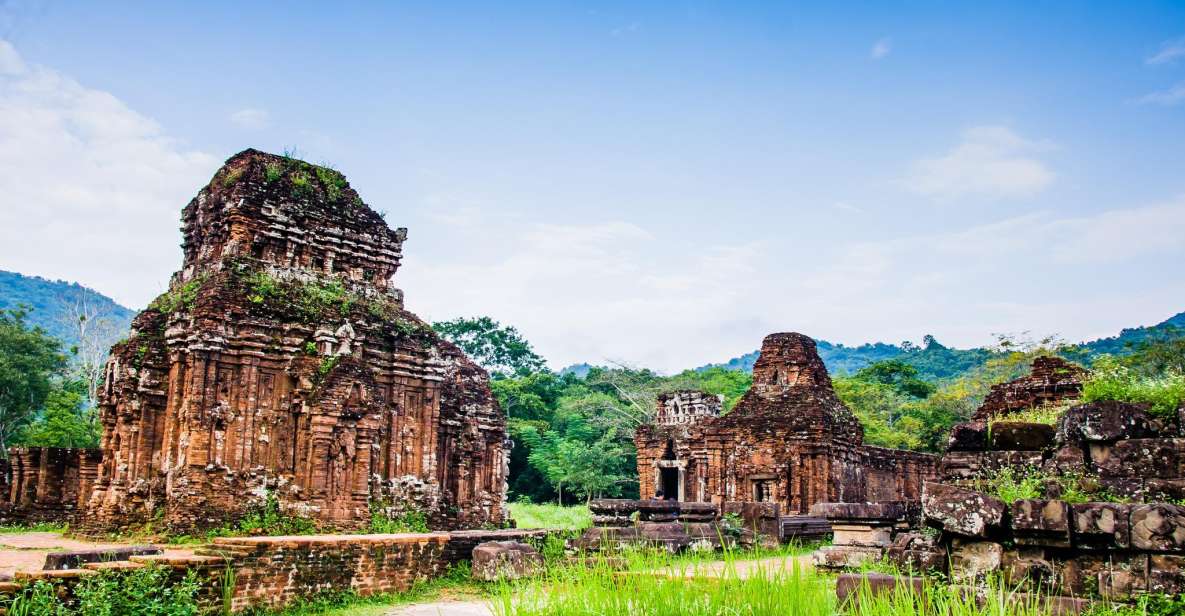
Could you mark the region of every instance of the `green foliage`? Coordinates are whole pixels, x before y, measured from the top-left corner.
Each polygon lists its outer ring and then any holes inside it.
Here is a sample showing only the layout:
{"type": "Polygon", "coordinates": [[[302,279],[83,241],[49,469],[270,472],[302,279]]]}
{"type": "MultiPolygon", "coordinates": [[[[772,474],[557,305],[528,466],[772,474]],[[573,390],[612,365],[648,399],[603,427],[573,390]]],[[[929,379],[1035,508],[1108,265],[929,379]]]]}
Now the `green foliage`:
{"type": "Polygon", "coordinates": [[[429,532],[430,530],[426,513],[418,510],[409,510],[392,519],[387,513],[387,504],[373,500],[370,504],[370,521],[366,532],[376,534],[421,533],[429,532]]]}
{"type": "Polygon", "coordinates": [[[918,378],[918,369],[902,360],[895,359],[876,362],[862,369],[855,374],[855,379],[871,383],[877,383],[890,386],[900,395],[916,398],[925,398],[932,394],[936,389],[934,385],[918,378]]]}
{"type": "Polygon", "coordinates": [[[334,169],[326,164],[314,167],[315,174],[329,201],[337,202],[341,197],[343,190],[349,185],[344,175],[334,169]]]}
{"type": "Polygon", "coordinates": [[[317,351],[318,352],[316,343],[312,341],[307,341],[304,346],[304,352],[306,355],[313,356],[317,355],[317,351]]]}
{"type": "Polygon", "coordinates": [[[520,376],[545,369],[545,362],[513,326],[504,326],[488,317],[463,318],[433,323],[432,328],[442,337],[457,345],[471,358],[493,375],[501,377],[520,376]]]}
{"type": "Polygon", "coordinates": [[[314,534],[318,531],[316,525],[312,520],[287,514],[281,511],[279,501],[275,494],[269,490],[262,502],[251,508],[239,521],[237,525],[237,533],[229,532],[224,534],[233,534],[275,536],[300,535],[314,534]]]}
{"type": "Polygon", "coordinates": [[[8,613],[13,615],[94,616],[122,616],[134,614],[138,616],[194,616],[199,614],[197,596],[200,586],[196,570],[189,570],[179,581],[172,578],[172,569],[167,567],[147,567],[126,571],[104,571],[96,575],[80,579],[73,589],[73,600],[69,602],[58,595],[55,585],[39,580],[16,595],[8,607],[8,613]]]}
{"type": "MultiPolygon", "coordinates": [[[[308,324],[318,324],[330,320],[344,319],[356,310],[364,310],[373,316],[386,320],[391,332],[397,335],[420,338],[431,335],[425,326],[405,319],[395,302],[382,297],[366,297],[349,289],[337,278],[328,278],[306,281],[280,279],[263,270],[253,269],[250,264],[240,263],[233,268],[234,278],[232,282],[245,294],[254,311],[308,324]]],[[[316,354],[315,342],[306,343],[306,354],[316,354]],[[312,344],[311,352],[307,344],[312,344]]]]}
{"type": "Polygon", "coordinates": [[[1010,504],[1018,500],[1029,499],[1040,499],[1044,494],[1044,477],[1039,471],[1033,470],[1024,471],[1015,469],[1011,467],[1005,467],[986,476],[987,491],[1006,503],[1010,504]]]}
{"type": "Polygon", "coordinates": [[[0,449],[4,448],[12,437],[35,419],[37,411],[43,407],[53,390],[53,379],[65,369],[66,359],[60,352],[60,343],[40,328],[28,326],[25,321],[26,312],[20,308],[12,310],[0,309],[0,449]]]}
{"type": "Polygon", "coordinates": [[[1008,415],[994,418],[989,422],[989,427],[1000,422],[1012,422],[1035,423],[1051,425],[1056,425],[1062,414],[1077,401],[1072,401],[1060,404],[1047,404],[1020,411],[1009,413],[1008,415]]]}
{"type": "Polygon", "coordinates": [[[329,356],[322,359],[318,367],[318,375],[321,377],[327,376],[340,361],[340,356],[329,356]]]}
{"type": "Polygon", "coordinates": [[[265,182],[269,184],[276,182],[283,176],[283,167],[278,163],[269,163],[265,165],[265,182]]]}
{"type": "Polygon", "coordinates": [[[290,173],[288,177],[292,190],[292,196],[295,198],[304,198],[312,195],[314,193],[311,178],[304,170],[297,170],[290,173]]]}
{"type": "Polygon", "coordinates": [[[86,383],[76,379],[56,381],[45,400],[44,408],[35,420],[21,431],[14,439],[14,443],[29,446],[56,447],[97,447],[99,443],[100,429],[94,408],[87,406],[86,383]]]}
{"type": "Polygon", "coordinates": [[[1005,467],[994,472],[984,473],[981,479],[981,489],[1009,504],[1017,500],[1030,499],[1055,498],[1071,504],[1078,504],[1088,502],[1125,502],[1126,499],[1118,497],[1098,484],[1097,480],[1074,473],[1055,474],[1047,473],[1038,468],[1028,468],[1005,467]],[[1056,493],[1052,493],[1050,489],[1056,489],[1056,493]]]}
{"type": "Polygon", "coordinates": [[[1150,375],[1133,368],[1110,356],[1103,356],[1094,361],[1092,373],[1084,384],[1082,395],[1082,401],[1112,400],[1145,405],[1150,413],[1163,417],[1172,417],[1185,402],[1185,373],[1169,370],[1157,375],[1150,375]]]}
{"type": "Polygon", "coordinates": [[[165,314],[172,314],[180,310],[190,310],[195,303],[200,290],[208,278],[208,274],[199,274],[187,282],[172,288],[164,294],[157,298],[149,305],[149,309],[153,309],[165,314]]]}
{"type": "Polygon", "coordinates": [[[224,188],[228,188],[232,186],[240,179],[243,174],[243,169],[239,168],[228,171],[224,176],[221,183],[224,188]]]}

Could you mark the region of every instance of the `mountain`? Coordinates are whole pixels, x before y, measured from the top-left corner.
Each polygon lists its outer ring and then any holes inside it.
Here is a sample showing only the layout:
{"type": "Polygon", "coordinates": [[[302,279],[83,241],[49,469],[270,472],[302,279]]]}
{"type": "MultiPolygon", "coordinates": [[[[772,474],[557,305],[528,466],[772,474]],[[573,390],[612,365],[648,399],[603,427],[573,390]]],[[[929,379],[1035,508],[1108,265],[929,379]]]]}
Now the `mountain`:
{"type": "Polygon", "coordinates": [[[93,315],[92,322],[101,333],[100,347],[107,348],[125,335],[136,312],[115,302],[110,298],[92,289],[77,284],[0,270],[0,309],[11,309],[22,305],[30,310],[26,318],[28,323],[40,327],[61,340],[67,349],[78,344],[79,333],[72,316],[78,305],[85,304],[87,311],[93,315]]]}
{"type": "MultiPolygon", "coordinates": [[[[879,343],[866,343],[859,346],[850,347],[821,340],[817,341],[818,351],[831,374],[851,374],[868,365],[883,360],[900,359],[916,367],[921,377],[930,380],[942,379],[957,375],[983,363],[992,356],[992,351],[983,348],[969,349],[956,349],[943,346],[930,336],[926,336],[922,347],[879,343]]],[[[1117,336],[1084,342],[1078,345],[1087,359],[1102,354],[1126,354],[1143,341],[1163,337],[1185,336],[1185,311],[1155,325],[1123,329],[1117,336]]],[[[750,372],[758,356],[758,352],[754,351],[723,363],[704,366],[698,370],[715,366],[750,372]]]]}

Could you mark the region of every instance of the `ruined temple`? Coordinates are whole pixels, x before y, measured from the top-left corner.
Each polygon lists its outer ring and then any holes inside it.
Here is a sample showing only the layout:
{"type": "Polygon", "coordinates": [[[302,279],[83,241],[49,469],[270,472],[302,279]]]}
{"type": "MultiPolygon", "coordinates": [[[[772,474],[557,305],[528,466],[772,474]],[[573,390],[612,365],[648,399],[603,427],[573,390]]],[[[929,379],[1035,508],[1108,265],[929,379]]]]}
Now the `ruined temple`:
{"type": "Polygon", "coordinates": [[[769,502],[779,504],[784,513],[806,513],[813,503],[919,499],[922,482],[934,475],[935,459],[931,455],[864,445],[862,425],[837,397],[813,340],[796,332],[767,335],[753,371],[753,385],[730,413],[722,414],[720,400],[702,392],[677,391],[660,397],[654,424],[643,426],[635,433],[642,496],[693,502],[769,502]]]}
{"type": "Polygon", "coordinates": [[[1033,360],[1030,374],[1010,381],[993,386],[984,401],[972,416],[972,421],[986,421],[996,417],[1023,410],[1036,408],[1047,405],[1055,405],[1077,398],[1080,393],[1087,374],[1085,369],[1056,356],[1040,356],[1033,360]]]}
{"type": "Polygon", "coordinates": [[[158,518],[174,530],[221,525],[266,502],[334,529],[363,526],[375,511],[394,516],[420,511],[437,528],[504,523],[508,444],[505,416],[490,393],[487,373],[404,308],[402,292],[390,285],[400,263],[406,229],[393,229],[363,202],[338,171],[286,157],[247,150],[230,158],[182,212],[184,261],[165,292],[135,319],[130,337],[113,348],[99,402],[103,457],[87,506],[86,525],[107,529],[158,518]]]}

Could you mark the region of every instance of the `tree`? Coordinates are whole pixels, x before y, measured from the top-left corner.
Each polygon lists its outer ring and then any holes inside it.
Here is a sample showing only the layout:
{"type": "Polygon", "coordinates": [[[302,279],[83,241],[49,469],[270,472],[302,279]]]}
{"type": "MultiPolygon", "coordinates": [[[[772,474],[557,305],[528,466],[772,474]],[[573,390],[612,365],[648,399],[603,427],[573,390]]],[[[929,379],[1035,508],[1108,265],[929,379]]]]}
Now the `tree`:
{"type": "Polygon", "coordinates": [[[888,385],[903,395],[915,398],[926,398],[935,391],[935,386],[919,378],[917,368],[901,360],[894,359],[876,362],[858,371],[855,376],[856,379],[888,385]]]}
{"type": "Polygon", "coordinates": [[[52,378],[62,372],[66,364],[65,358],[60,352],[60,343],[37,327],[31,328],[25,324],[26,312],[22,309],[0,310],[0,451],[5,451],[11,438],[34,419],[36,412],[42,408],[51,390],[52,378]]]}
{"type": "Polygon", "coordinates": [[[86,404],[92,408],[96,406],[98,390],[102,383],[106,361],[112,340],[118,337],[121,331],[111,307],[96,301],[94,297],[81,288],[72,293],[72,297],[63,298],[64,307],[60,318],[64,321],[63,325],[73,333],[77,342],[70,350],[72,356],[71,371],[85,386],[86,404]]]}
{"type": "Polygon", "coordinates": [[[530,343],[513,326],[504,326],[488,317],[463,318],[433,323],[432,327],[441,336],[458,346],[475,361],[496,377],[523,376],[546,368],[546,361],[534,351],[530,343]]]}
{"type": "Polygon", "coordinates": [[[40,414],[32,423],[25,427],[17,438],[21,444],[31,446],[85,448],[99,446],[100,432],[96,418],[95,408],[87,403],[87,385],[83,380],[73,379],[56,382],[47,396],[44,407],[40,414]]]}

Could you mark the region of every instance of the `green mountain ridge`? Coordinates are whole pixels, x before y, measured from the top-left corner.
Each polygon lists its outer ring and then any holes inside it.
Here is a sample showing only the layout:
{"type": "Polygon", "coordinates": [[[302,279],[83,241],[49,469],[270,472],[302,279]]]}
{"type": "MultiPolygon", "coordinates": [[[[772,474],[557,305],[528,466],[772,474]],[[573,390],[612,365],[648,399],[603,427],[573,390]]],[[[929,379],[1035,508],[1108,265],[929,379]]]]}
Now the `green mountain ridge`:
{"type": "MultiPolygon", "coordinates": [[[[818,352],[831,374],[852,374],[864,367],[879,361],[901,359],[917,368],[922,379],[937,380],[955,376],[986,361],[994,353],[986,348],[958,349],[943,346],[930,336],[926,336],[922,347],[889,344],[881,342],[852,346],[831,343],[824,340],[817,341],[818,352]]],[[[1104,354],[1122,355],[1140,343],[1153,338],[1185,336],[1185,311],[1155,325],[1125,328],[1116,336],[1083,342],[1076,345],[1075,358],[1090,358],[1104,354]]],[[[718,364],[710,364],[696,369],[700,370],[715,367],[751,372],[759,353],[755,351],[718,364]]]]}
{"type": "Polygon", "coordinates": [[[44,330],[51,335],[63,341],[66,350],[79,343],[77,329],[70,318],[71,308],[84,301],[96,319],[105,319],[109,326],[104,330],[110,332],[104,346],[109,346],[127,333],[136,311],[123,306],[102,293],[76,283],[49,279],[0,270],[0,309],[14,309],[22,306],[28,309],[27,322],[44,330]]]}

